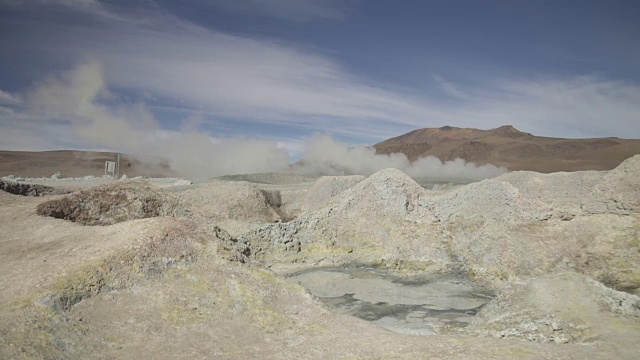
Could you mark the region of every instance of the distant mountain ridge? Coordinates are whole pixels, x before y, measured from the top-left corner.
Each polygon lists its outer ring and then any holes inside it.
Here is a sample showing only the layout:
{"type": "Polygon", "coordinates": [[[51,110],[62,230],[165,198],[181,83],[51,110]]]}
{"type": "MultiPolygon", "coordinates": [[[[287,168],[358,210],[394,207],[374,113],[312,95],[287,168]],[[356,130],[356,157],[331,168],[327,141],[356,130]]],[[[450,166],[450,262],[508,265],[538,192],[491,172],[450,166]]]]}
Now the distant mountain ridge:
{"type": "Polygon", "coordinates": [[[471,140],[493,135],[512,138],[516,138],[526,136],[532,136],[531,134],[522,132],[509,125],[505,125],[495,129],[487,130],[483,130],[472,128],[461,128],[448,126],[444,126],[439,128],[430,128],[418,129],[402,135],[390,139],[384,142],[401,142],[410,143],[433,142],[456,140],[462,140],[466,139],[471,140]]]}
{"type": "Polygon", "coordinates": [[[528,170],[546,173],[560,171],[597,170],[609,170],[614,168],[627,158],[640,153],[640,139],[602,138],[572,139],[541,137],[520,131],[511,125],[506,125],[493,129],[485,130],[447,126],[436,128],[428,128],[418,129],[373,145],[379,154],[403,153],[412,161],[422,157],[432,155],[444,161],[461,158],[479,165],[490,163],[499,166],[503,166],[511,170],[528,170]]]}
{"type": "MultiPolygon", "coordinates": [[[[33,177],[49,177],[58,171],[64,177],[100,176],[104,175],[105,161],[115,161],[117,153],[88,151],[66,150],[34,152],[26,151],[8,151],[0,150],[0,176],[15,175],[33,177]]],[[[164,177],[177,175],[165,160],[155,157],[144,157],[121,154],[121,175],[136,176],[164,177]]]]}

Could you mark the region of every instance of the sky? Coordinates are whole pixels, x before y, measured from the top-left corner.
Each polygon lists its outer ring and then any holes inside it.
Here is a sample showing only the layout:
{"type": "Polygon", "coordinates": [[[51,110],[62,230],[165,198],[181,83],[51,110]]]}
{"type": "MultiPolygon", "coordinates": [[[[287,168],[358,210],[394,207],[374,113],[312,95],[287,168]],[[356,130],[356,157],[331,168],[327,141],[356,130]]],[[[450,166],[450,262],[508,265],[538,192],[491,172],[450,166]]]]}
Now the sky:
{"type": "Polygon", "coordinates": [[[277,157],[288,156],[290,161],[300,158],[319,135],[349,146],[370,145],[418,128],[448,126],[488,129],[507,124],[536,135],[560,137],[603,137],[640,138],[640,1],[543,1],[313,0],[28,0],[0,0],[0,149],[23,150],[73,149],[107,149],[132,153],[197,152],[193,144],[218,152],[221,144],[248,144],[277,157]],[[286,154],[274,153],[273,148],[285,150],[286,154]]]}

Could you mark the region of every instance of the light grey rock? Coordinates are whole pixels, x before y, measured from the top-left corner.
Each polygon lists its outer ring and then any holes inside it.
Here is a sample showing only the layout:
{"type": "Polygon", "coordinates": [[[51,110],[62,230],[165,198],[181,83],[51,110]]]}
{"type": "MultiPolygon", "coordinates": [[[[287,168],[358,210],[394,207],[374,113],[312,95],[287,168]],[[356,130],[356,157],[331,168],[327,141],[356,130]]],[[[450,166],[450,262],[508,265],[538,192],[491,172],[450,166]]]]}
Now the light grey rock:
{"type": "Polygon", "coordinates": [[[606,173],[593,189],[590,196],[583,198],[582,208],[589,213],[609,213],[627,215],[640,212],[640,155],[636,155],[626,160],[614,169],[606,173]]]}
{"type": "Polygon", "coordinates": [[[437,230],[432,224],[429,210],[418,206],[419,197],[426,195],[426,191],[408,176],[396,169],[385,169],[354,185],[331,199],[322,207],[287,223],[270,225],[242,235],[239,239],[253,249],[252,256],[270,261],[332,264],[348,262],[377,263],[394,267],[412,267],[423,270],[427,268],[440,269],[447,266],[451,260],[438,236],[427,236],[429,232],[437,230]],[[291,248],[294,252],[286,251],[291,248]]]}
{"type": "Polygon", "coordinates": [[[509,183],[516,187],[523,196],[549,205],[554,210],[554,215],[564,220],[569,220],[582,212],[581,206],[584,199],[588,197],[593,190],[594,186],[606,175],[606,171],[594,171],[562,172],[546,174],[528,171],[516,171],[501,175],[493,180],[509,183]]]}
{"type": "Polygon", "coordinates": [[[149,184],[133,182],[120,182],[122,183],[109,184],[81,191],[40,203],[35,211],[40,215],[73,221],[85,225],[110,225],[126,221],[161,216],[185,216],[189,214],[179,204],[176,198],[149,184]]]}
{"type": "Polygon", "coordinates": [[[183,179],[177,179],[173,184],[173,186],[187,186],[192,184],[193,183],[189,180],[183,179]]]}
{"type": "Polygon", "coordinates": [[[253,184],[242,181],[221,181],[217,180],[178,192],[178,196],[181,206],[189,211],[221,226],[233,235],[238,235],[250,230],[282,219],[277,211],[270,205],[265,193],[253,184]]]}
{"type": "Polygon", "coordinates": [[[324,176],[318,179],[308,191],[303,208],[303,211],[309,212],[322,207],[333,197],[345,191],[366,178],[363,176],[356,175],[352,176],[324,176]]]}
{"type": "Polygon", "coordinates": [[[616,326],[631,326],[640,319],[640,297],[610,289],[588,277],[574,272],[561,272],[530,279],[524,282],[509,284],[502,289],[496,298],[487,304],[474,319],[466,331],[487,336],[520,338],[538,342],[554,342],[559,343],[587,341],[598,335],[601,329],[611,325],[616,326]]]}

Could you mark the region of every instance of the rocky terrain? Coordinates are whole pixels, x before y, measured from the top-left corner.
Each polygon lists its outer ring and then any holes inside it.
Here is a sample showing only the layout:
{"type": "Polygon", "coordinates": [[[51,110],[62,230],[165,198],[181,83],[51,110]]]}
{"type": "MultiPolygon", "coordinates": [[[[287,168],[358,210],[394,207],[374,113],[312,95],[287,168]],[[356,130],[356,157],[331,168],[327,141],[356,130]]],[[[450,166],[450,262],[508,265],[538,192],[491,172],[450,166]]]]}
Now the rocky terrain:
{"type": "MultiPolygon", "coordinates": [[[[547,174],[520,171],[465,185],[426,189],[396,169],[385,169],[367,177],[294,178],[290,175],[265,174],[212,180],[190,185],[173,180],[163,188],[145,179],[105,182],[92,187],[33,180],[55,191],[0,192],[0,358],[15,359],[213,358],[234,359],[402,359],[445,358],[468,359],[638,359],[640,352],[640,155],[627,159],[613,170],[547,174]],[[377,324],[332,309],[288,278],[288,274],[325,267],[364,266],[392,275],[404,284],[430,283],[449,278],[461,279],[493,296],[464,327],[435,327],[432,335],[392,332],[377,324]]],[[[361,297],[376,300],[394,298],[388,294],[376,294],[379,279],[355,284],[361,297]]],[[[18,187],[17,182],[3,177],[3,189],[18,187]]],[[[322,292],[323,279],[313,280],[322,292]]],[[[406,293],[422,294],[417,288],[406,293]]]]}
{"type": "Polygon", "coordinates": [[[568,139],[535,136],[518,130],[511,126],[508,125],[489,130],[484,130],[446,126],[439,128],[428,128],[420,129],[383,141],[373,146],[380,154],[403,153],[412,161],[425,156],[433,155],[444,161],[460,158],[480,165],[490,163],[497,166],[502,166],[512,170],[526,170],[546,173],[562,171],[595,170],[609,170],[614,168],[627,158],[640,153],[640,140],[614,138],[568,139]]]}

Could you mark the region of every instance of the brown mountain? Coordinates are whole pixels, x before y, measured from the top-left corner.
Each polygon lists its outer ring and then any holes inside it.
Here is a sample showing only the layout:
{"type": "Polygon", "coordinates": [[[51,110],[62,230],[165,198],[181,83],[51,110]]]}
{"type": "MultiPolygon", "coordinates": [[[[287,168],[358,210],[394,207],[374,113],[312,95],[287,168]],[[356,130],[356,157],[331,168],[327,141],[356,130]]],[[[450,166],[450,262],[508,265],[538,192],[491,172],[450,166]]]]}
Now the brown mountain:
{"type": "MultiPolygon", "coordinates": [[[[104,175],[105,161],[114,161],[116,154],[108,152],[74,151],[63,150],[59,151],[29,152],[25,151],[0,151],[0,176],[15,175],[34,177],[44,176],[48,177],[59,171],[63,177],[80,177],[89,175],[98,176],[104,175]]],[[[123,154],[121,158],[121,168],[120,173],[130,176],[148,176],[152,177],[167,176],[176,176],[166,162],[158,158],[144,158],[123,154]]]]}
{"type": "Polygon", "coordinates": [[[521,132],[509,124],[490,130],[482,130],[470,128],[459,128],[447,126],[439,128],[428,128],[415,130],[400,136],[392,138],[374,145],[377,153],[385,154],[401,152],[405,154],[412,161],[424,156],[433,155],[444,161],[460,158],[479,164],[492,164],[505,167],[511,170],[528,170],[546,173],[560,171],[595,170],[609,170],[614,168],[627,158],[640,152],[640,140],[613,138],[568,139],[535,136],[529,133],[521,132]]]}

